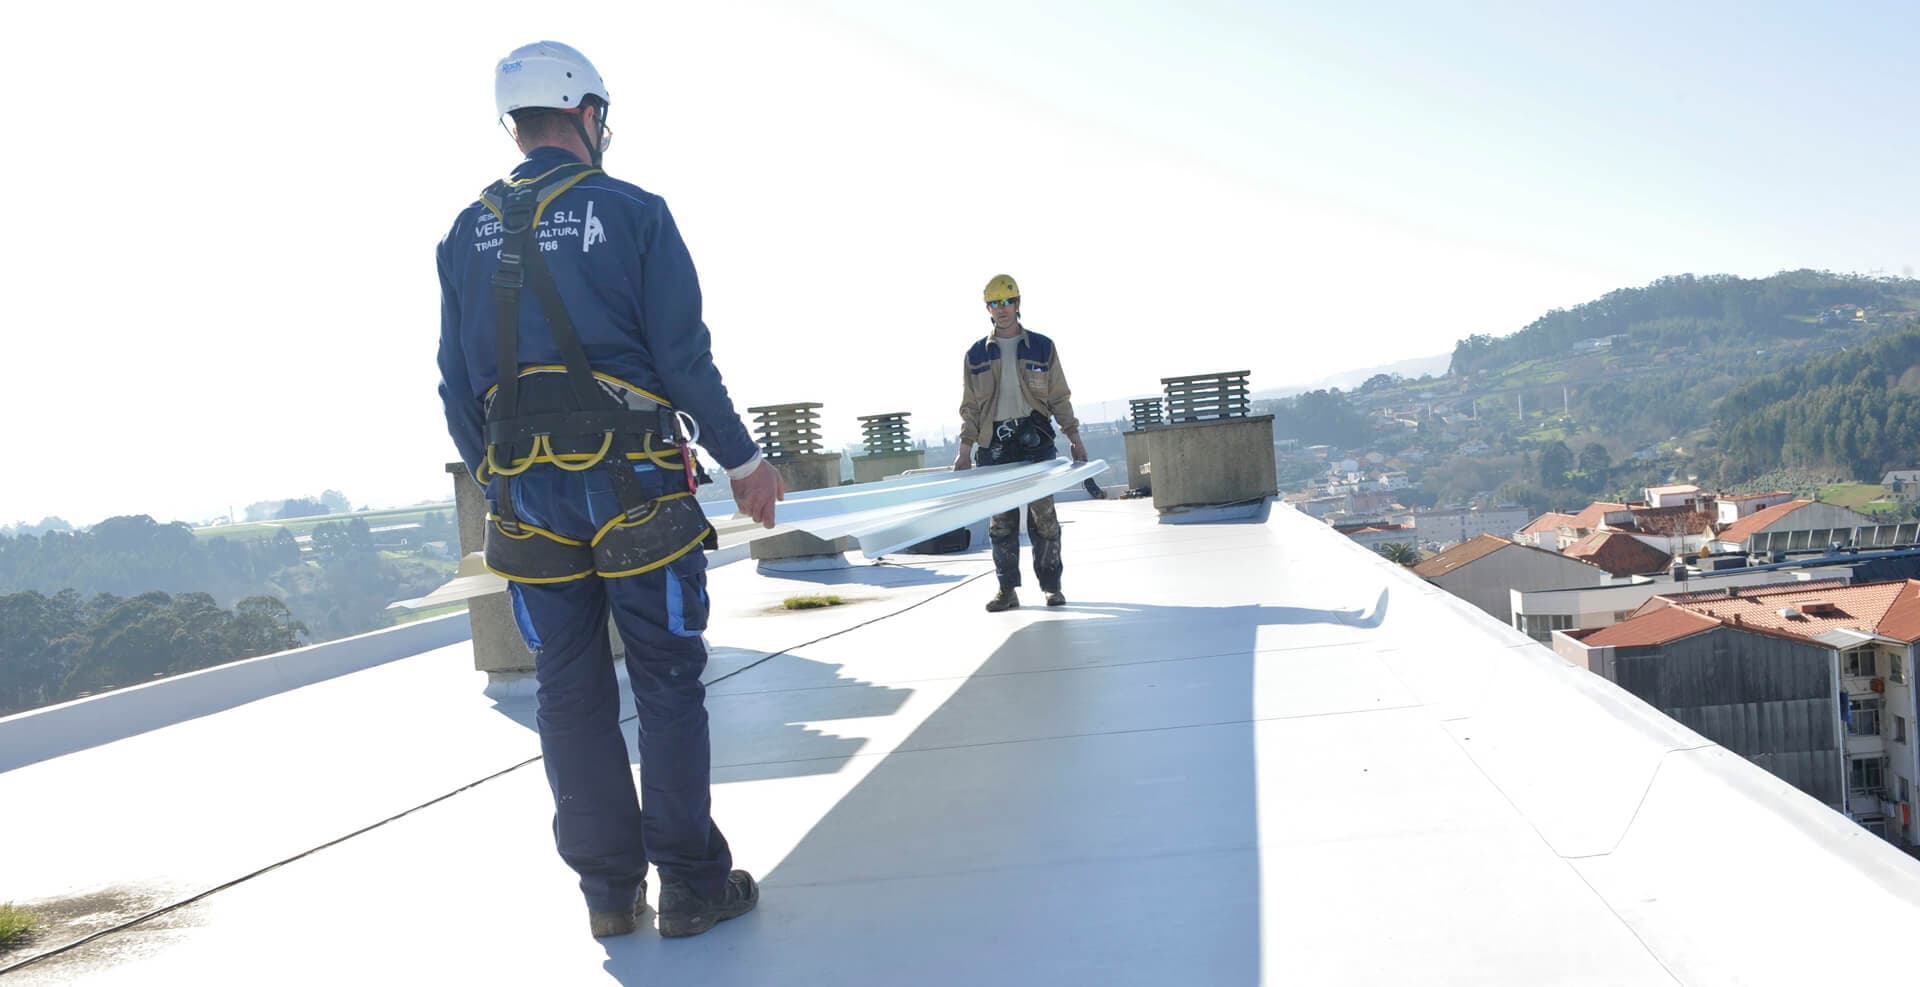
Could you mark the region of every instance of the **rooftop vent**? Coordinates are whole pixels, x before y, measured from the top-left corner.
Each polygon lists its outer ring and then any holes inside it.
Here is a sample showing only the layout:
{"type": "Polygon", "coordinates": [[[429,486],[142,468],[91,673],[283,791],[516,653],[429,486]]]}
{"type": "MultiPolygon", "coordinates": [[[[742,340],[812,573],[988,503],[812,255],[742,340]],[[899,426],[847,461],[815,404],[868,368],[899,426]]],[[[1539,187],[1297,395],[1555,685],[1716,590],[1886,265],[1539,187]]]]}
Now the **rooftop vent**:
{"type": "Polygon", "coordinates": [[[1792,606],[1787,606],[1779,609],[1778,614],[1781,618],[1789,620],[1804,619],[1800,610],[1792,606]]]}

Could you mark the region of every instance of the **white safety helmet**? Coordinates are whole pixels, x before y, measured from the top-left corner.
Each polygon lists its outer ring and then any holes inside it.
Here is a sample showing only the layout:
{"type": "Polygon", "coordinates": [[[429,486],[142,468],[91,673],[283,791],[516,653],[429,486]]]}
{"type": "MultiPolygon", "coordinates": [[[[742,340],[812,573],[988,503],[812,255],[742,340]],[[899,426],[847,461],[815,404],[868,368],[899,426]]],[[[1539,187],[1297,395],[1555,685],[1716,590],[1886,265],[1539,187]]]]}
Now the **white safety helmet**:
{"type": "Polygon", "coordinates": [[[495,74],[497,116],[504,117],[516,109],[531,108],[578,109],[589,96],[596,97],[603,103],[610,103],[606,88],[599,74],[589,60],[576,49],[558,42],[541,41],[515,49],[498,63],[495,74]]]}

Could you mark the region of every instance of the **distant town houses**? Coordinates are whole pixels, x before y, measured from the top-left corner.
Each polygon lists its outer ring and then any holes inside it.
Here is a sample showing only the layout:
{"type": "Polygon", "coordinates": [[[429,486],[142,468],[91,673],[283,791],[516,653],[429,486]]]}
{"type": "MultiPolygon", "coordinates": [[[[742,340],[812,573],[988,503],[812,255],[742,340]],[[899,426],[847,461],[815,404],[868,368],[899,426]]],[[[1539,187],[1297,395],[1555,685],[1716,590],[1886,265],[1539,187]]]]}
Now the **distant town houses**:
{"type": "Polygon", "coordinates": [[[1376,522],[1359,522],[1333,525],[1336,531],[1375,551],[1388,544],[1405,544],[1411,546],[1417,544],[1417,534],[1411,524],[1405,524],[1380,521],[1376,522]]]}
{"type": "Polygon", "coordinates": [[[1411,568],[1414,574],[1479,608],[1504,623],[1512,622],[1511,593],[1514,586],[1556,589],[1599,586],[1608,579],[1608,572],[1590,563],[1553,552],[1518,543],[1496,534],[1482,533],[1431,556],[1411,568]]]}
{"type": "Polygon", "coordinates": [[[1497,534],[1504,540],[1511,540],[1508,536],[1527,521],[1527,513],[1518,506],[1503,505],[1489,508],[1473,507],[1449,507],[1413,511],[1413,522],[1423,544],[1450,546],[1476,538],[1482,535],[1497,534]]]}
{"type": "Polygon", "coordinates": [[[1778,491],[1728,496],[1688,483],[1647,487],[1634,502],[1594,502],[1579,511],[1510,519],[1511,528],[1465,532],[1464,525],[1502,516],[1502,509],[1411,511],[1404,521],[1343,522],[1338,529],[1371,546],[1404,540],[1409,523],[1424,545],[1445,525],[1450,546],[1412,566],[1410,571],[1559,653],[1580,667],[1609,679],[1728,749],[1747,757],[1892,842],[1920,853],[1920,820],[1914,819],[1913,788],[1920,783],[1920,713],[1910,681],[1920,657],[1920,522],[1884,523],[1851,509],[1778,491]]]}
{"type": "Polygon", "coordinates": [[[1896,470],[1885,473],[1880,484],[1902,499],[1913,499],[1920,494],[1920,470],[1896,470]]]}

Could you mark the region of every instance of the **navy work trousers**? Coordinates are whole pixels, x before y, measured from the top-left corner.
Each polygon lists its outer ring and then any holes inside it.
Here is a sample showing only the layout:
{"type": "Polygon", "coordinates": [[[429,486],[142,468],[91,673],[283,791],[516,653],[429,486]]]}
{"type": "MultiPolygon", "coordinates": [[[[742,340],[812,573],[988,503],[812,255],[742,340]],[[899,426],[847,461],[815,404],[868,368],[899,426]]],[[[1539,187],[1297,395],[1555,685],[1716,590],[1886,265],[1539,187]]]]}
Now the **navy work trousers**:
{"type": "MultiPolygon", "coordinates": [[[[595,577],[555,584],[511,584],[515,615],[536,662],[538,731],[555,806],[554,833],[559,855],[577,873],[590,910],[622,912],[632,905],[651,861],[665,881],[681,881],[709,900],[722,895],[731,864],[730,848],[710,814],[710,747],[704,683],[707,607],[705,554],[698,548],[665,567],[615,580],[595,577]],[[619,720],[621,704],[607,628],[610,611],[625,648],[625,662],[637,710],[640,786],[638,799],[619,720]]],[[[511,482],[514,508],[520,520],[584,542],[620,510],[606,468],[574,473],[539,464],[511,482]]],[[[662,472],[644,464],[636,470],[650,497],[685,483],[678,471],[662,472]]]]}

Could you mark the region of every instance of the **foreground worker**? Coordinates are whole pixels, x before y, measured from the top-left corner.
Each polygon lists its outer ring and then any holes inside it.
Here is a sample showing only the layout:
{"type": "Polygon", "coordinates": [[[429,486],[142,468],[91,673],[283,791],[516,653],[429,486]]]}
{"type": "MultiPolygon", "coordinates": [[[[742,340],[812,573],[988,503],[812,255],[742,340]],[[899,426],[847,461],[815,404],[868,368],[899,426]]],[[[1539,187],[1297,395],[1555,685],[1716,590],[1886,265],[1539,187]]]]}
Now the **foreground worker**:
{"type": "MultiPolygon", "coordinates": [[[[1045,461],[1059,457],[1052,424],[1067,436],[1073,461],[1087,461],[1057,348],[1050,338],[1024,328],[1020,321],[1020,289],[1012,277],[1003,274],[993,277],[984,290],[984,299],[994,332],[970,346],[964,361],[960,446],[953,468],[961,471],[979,465],[1045,461]]],[[[1027,528],[1033,551],[1033,569],[1048,606],[1063,606],[1061,532],[1051,494],[1027,505],[1027,528]]],[[[993,516],[988,529],[1000,589],[985,607],[991,613],[1019,607],[1019,507],[993,516]]]]}
{"type": "Polygon", "coordinates": [[[710,749],[705,695],[706,559],[713,533],[695,499],[689,418],[702,445],[727,471],[739,510],[770,528],[784,487],[739,420],[712,359],[695,268],[663,199],[599,171],[609,139],[607,90],[589,60],[567,45],[542,42],[517,49],[496,65],[497,112],[526,159],[461,212],[436,252],[443,301],[439,359],[447,424],[462,458],[489,496],[486,564],[509,581],[515,616],[536,663],[539,737],[555,805],[554,836],[560,855],[578,874],[595,937],[631,933],[645,913],[648,864],[660,875],[659,930],[665,936],[695,935],[755,907],[759,892],[751,875],[731,867],[730,847],[710,816],[710,749]],[[639,722],[640,798],[619,725],[620,697],[607,634],[609,611],[622,640],[639,722]]]}

